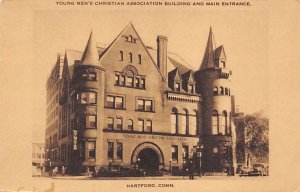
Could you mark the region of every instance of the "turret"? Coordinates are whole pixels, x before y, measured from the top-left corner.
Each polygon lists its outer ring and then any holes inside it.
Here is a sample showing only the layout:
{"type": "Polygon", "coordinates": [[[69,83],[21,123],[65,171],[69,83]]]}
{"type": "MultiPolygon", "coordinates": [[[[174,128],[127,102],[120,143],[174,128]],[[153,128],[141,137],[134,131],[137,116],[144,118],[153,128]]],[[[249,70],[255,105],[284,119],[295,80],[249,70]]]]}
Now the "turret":
{"type": "Polygon", "coordinates": [[[210,27],[209,35],[205,51],[201,65],[195,76],[197,88],[197,90],[202,96],[204,101],[202,105],[202,118],[202,128],[200,131],[200,140],[204,147],[203,162],[208,171],[215,171],[219,172],[228,167],[233,167],[233,153],[234,143],[232,135],[233,130],[231,120],[231,99],[230,95],[231,89],[231,79],[230,81],[231,72],[228,68],[226,55],[223,45],[215,48],[214,36],[211,28],[210,27]]]}

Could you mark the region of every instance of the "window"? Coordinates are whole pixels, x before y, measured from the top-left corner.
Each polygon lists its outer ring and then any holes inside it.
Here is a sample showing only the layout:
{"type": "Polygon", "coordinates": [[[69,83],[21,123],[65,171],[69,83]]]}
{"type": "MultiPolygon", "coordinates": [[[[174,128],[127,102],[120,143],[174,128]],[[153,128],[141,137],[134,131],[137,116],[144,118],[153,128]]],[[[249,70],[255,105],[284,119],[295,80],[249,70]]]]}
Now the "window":
{"type": "Polygon", "coordinates": [[[97,93],[93,92],[81,92],[80,97],[80,103],[83,104],[96,104],[96,101],[97,93]]]}
{"type": "Polygon", "coordinates": [[[137,78],[135,80],[136,87],[139,88],[140,86],[140,80],[141,79],[137,78]]]}
{"type": "Polygon", "coordinates": [[[137,104],[137,109],[140,111],[153,111],[153,101],[151,100],[142,99],[138,99],[137,104]]]}
{"type": "Polygon", "coordinates": [[[141,79],[141,87],[144,88],[145,88],[145,79],[141,79]]]}
{"type": "Polygon", "coordinates": [[[90,80],[91,80],[95,81],[96,79],[96,73],[92,72],[90,72],[89,75],[90,80]]]}
{"type": "Polygon", "coordinates": [[[228,88],[225,88],[225,95],[228,95],[228,88]]]}
{"type": "Polygon", "coordinates": [[[189,118],[189,132],[188,134],[192,135],[196,135],[197,133],[197,121],[196,114],[194,115],[190,115],[189,118]]]}
{"type": "Polygon", "coordinates": [[[132,53],[129,53],[129,59],[131,63],[133,62],[132,53]]]}
{"type": "Polygon", "coordinates": [[[224,89],[221,85],[220,90],[220,94],[223,95],[224,95],[224,89]]]}
{"type": "Polygon", "coordinates": [[[151,120],[147,120],[146,123],[146,128],[145,132],[152,132],[152,121],[151,120]]]}
{"type": "Polygon", "coordinates": [[[131,130],[132,132],[133,128],[133,122],[130,118],[128,121],[128,130],[131,130]]]}
{"type": "Polygon", "coordinates": [[[111,130],[113,129],[114,125],[114,118],[110,117],[108,117],[107,120],[107,128],[111,130]]]}
{"type": "Polygon", "coordinates": [[[87,92],[82,92],[81,95],[81,104],[87,104],[87,92]]]}
{"type": "Polygon", "coordinates": [[[180,89],[180,83],[175,83],[175,91],[178,91],[179,93],[180,89]]]}
{"type": "Polygon", "coordinates": [[[123,109],[123,97],[117,96],[113,96],[107,95],[106,102],[106,106],[109,108],[123,109]]]}
{"type": "Polygon", "coordinates": [[[218,95],[218,87],[215,86],[213,89],[213,95],[218,95]]]}
{"type": "Polygon", "coordinates": [[[133,87],[133,77],[127,77],[126,85],[132,87],[133,87]]]}
{"type": "Polygon", "coordinates": [[[96,116],[94,115],[87,115],[87,123],[86,128],[96,128],[96,116]]]}
{"type": "Polygon", "coordinates": [[[121,142],[117,142],[117,159],[118,159],[122,160],[123,158],[123,144],[121,142]]]}
{"type": "Polygon", "coordinates": [[[116,129],[118,130],[122,130],[123,124],[123,119],[121,118],[117,118],[117,124],[116,129]]]}
{"type": "Polygon", "coordinates": [[[96,93],[94,92],[89,92],[89,103],[92,104],[96,104],[96,93]]]}
{"type": "Polygon", "coordinates": [[[183,160],[186,161],[188,160],[189,156],[189,149],[187,148],[190,148],[186,145],[184,146],[183,147],[183,160]]]}
{"type": "Polygon", "coordinates": [[[218,134],[218,129],[219,123],[218,120],[219,122],[218,117],[218,111],[214,110],[212,113],[212,134],[218,134]]]}
{"type": "Polygon", "coordinates": [[[115,84],[118,85],[119,85],[120,76],[118,75],[116,75],[115,78],[115,84]]]}
{"type": "Polygon", "coordinates": [[[82,77],[83,79],[87,79],[88,75],[87,73],[82,73],[82,77]]]}
{"type": "Polygon", "coordinates": [[[107,153],[108,151],[107,155],[108,153],[108,158],[109,160],[113,160],[114,148],[114,143],[112,142],[108,142],[108,149],[107,153]]]}
{"type": "Polygon", "coordinates": [[[120,51],[120,61],[123,61],[123,51],[120,51]]]}
{"type": "Polygon", "coordinates": [[[228,127],[227,124],[227,112],[225,111],[223,111],[222,116],[222,123],[221,128],[222,126],[221,133],[222,134],[228,134],[228,133],[227,130],[228,132],[227,127],[228,127]]]}
{"type": "Polygon", "coordinates": [[[140,120],[142,119],[138,120],[138,131],[143,131],[144,129],[144,120],[140,120]]]}
{"type": "Polygon", "coordinates": [[[178,161],[178,146],[176,145],[172,145],[172,161],[177,163],[178,161]]]}
{"type": "Polygon", "coordinates": [[[221,61],[221,65],[222,67],[226,67],[225,61],[221,61]]]}
{"type": "Polygon", "coordinates": [[[125,77],[124,76],[120,76],[120,85],[123,85],[124,87],[125,83],[125,77]]]}
{"type": "Polygon", "coordinates": [[[181,117],[181,133],[184,134],[188,134],[188,111],[186,110],[184,110],[184,113],[181,117]]]}
{"type": "Polygon", "coordinates": [[[188,85],[188,92],[190,93],[194,93],[194,85],[188,85]]]}
{"type": "Polygon", "coordinates": [[[138,64],[141,64],[142,62],[141,55],[139,53],[138,58],[138,64]]]}
{"type": "Polygon", "coordinates": [[[174,134],[178,133],[178,119],[177,121],[178,112],[176,108],[175,107],[172,111],[171,116],[171,120],[170,118],[171,124],[171,133],[174,134]]]}
{"type": "Polygon", "coordinates": [[[128,37],[128,41],[132,42],[133,39],[131,35],[128,37]]]}
{"type": "Polygon", "coordinates": [[[95,141],[89,141],[88,144],[88,157],[91,158],[95,158],[95,141]]]}

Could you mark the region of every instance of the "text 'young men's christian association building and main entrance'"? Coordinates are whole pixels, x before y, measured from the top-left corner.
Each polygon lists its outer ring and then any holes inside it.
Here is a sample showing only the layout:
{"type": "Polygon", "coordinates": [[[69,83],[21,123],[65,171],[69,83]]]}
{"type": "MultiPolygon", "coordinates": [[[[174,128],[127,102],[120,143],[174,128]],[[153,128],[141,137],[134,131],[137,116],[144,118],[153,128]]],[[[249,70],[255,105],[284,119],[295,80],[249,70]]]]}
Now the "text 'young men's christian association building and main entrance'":
{"type": "Polygon", "coordinates": [[[189,161],[194,160],[194,169],[199,170],[200,165],[203,172],[222,172],[227,168],[235,167],[235,127],[233,121],[235,111],[231,94],[230,83],[231,72],[228,68],[225,52],[223,46],[215,47],[212,30],[210,29],[208,40],[202,63],[195,72],[179,55],[167,51],[167,37],[161,35],[157,36],[157,50],[145,45],[132,24],[130,22],[108,47],[96,46],[91,33],[84,51],[66,50],[64,54],[58,54],[57,61],[47,81],[47,117],[46,140],[47,161],[53,166],[67,166],[69,171],[77,174],[89,167],[91,171],[95,168],[116,169],[133,169],[137,166],[145,171],[168,170],[181,170],[189,161]]]}

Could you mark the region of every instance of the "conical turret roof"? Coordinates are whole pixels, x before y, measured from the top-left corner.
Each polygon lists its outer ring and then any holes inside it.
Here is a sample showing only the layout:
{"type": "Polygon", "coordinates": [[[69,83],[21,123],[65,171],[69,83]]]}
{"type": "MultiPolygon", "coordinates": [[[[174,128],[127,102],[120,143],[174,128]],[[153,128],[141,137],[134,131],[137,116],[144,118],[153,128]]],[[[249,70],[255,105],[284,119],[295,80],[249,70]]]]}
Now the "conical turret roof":
{"type": "Polygon", "coordinates": [[[201,70],[209,68],[214,68],[214,52],[215,46],[214,37],[211,26],[210,29],[207,43],[203,59],[202,63],[200,67],[200,71],[201,70]]]}
{"type": "Polygon", "coordinates": [[[82,55],[81,62],[82,65],[97,65],[98,63],[99,56],[98,53],[96,46],[93,40],[93,35],[92,31],[91,31],[87,44],[84,51],[82,55]]]}

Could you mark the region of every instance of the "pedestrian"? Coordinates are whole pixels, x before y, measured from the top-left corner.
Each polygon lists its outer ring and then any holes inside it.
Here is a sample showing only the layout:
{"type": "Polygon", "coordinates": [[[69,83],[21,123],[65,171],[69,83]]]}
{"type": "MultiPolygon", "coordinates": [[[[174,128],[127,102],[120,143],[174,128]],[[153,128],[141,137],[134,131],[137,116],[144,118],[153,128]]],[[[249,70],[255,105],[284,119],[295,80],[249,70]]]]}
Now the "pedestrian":
{"type": "Polygon", "coordinates": [[[62,166],[62,176],[66,175],[65,174],[65,168],[66,167],[62,166]]]}

